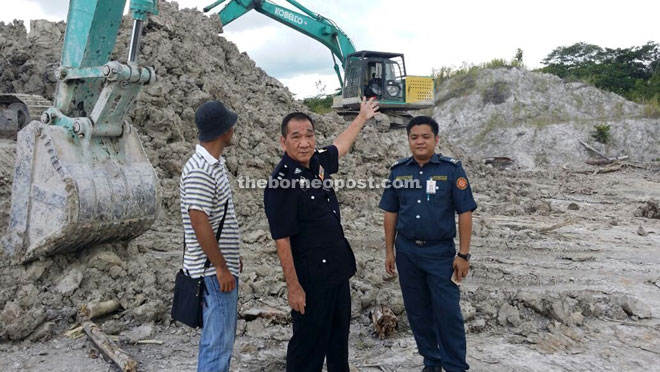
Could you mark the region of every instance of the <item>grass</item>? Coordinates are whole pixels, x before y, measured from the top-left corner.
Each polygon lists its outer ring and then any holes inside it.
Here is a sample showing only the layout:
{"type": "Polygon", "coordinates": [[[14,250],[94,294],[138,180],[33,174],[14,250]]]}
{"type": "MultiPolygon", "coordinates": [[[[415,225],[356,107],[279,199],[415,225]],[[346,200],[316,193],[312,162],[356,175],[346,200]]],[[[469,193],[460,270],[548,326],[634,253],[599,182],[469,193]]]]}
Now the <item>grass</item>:
{"type": "Polygon", "coordinates": [[[644,103],[643,114],[644,117],[647,118],[656,119],[660,118],[660,99],[657,95],[655,97],[649,100],[644,103]]]}
{"type": "Polygon", "coordinates": [[[572,93],[572,95],[575,101],[577,110],[578,109],[582,109],[582,108],[584,105],[583,98],[578,94],[572,93]]]}
{"type": "Polygon", "coordinates": [[[485,124],[482,129],[473,139],[473,143],[476,145],[483,143],[486,138],[486,136],[496,128],[499,128],[508,126],[503,117],[499,113],[495,113],[490,116],[488,120],[485,124]]]}
{"type": "Polygon", "coordinates": [[[313,97],[304,99],[303,102],[312,112],[319,114],[324,114],[328,113],[332,111],[333,95],[329,95],[324,97],[322,96],[313,97]]]}
{"type": "MultiPolygon", "coordinates": [[[[478,75],[479,70],[471,70],[463,74],[457,75],[452,79],[448,82],[447,93],[442,96],[443,97],[438,97],[438,103],[442,103],[447,101],[451,99],[467,95],[471,93],[476,87],[476,83],[478,75]]],[[[436,79],[436,87],[439,86],[436,79]]]]}
{"type": "Polygon", "coordinates": [[[514,59],[508,62],[503,59],[493,59],[491,61],[479,64],[472,64],[464,62],[460,67],[450,67],[444,66],[438,69],[432,69],[431,76],[434,78],[436,87],[437,87],[449,79],[466,75],[471,75],[475,76],[481,71],[489,69],[502,68],[516,68],[525,69],[524,64],[514,59]]]}
{"type": "MultiPolygon", "coordinates": [[[[437,104],[443,103],[451,99],[471,94],[475,89],[478,76],[480,72],[488,69],[505,68],[515,68],[526,69],[523,63],[515,59],[509,61],[502,59],[494,59],[488,62],[477,64],[472,64],[464,62],[460,67],[450,67],[444,66],[438,69],[433,69],[431,75],[434,80],[437,91],[443,83],[448,82],[448,85],[445,90],[445,94],[441,96],[437,96],[437,104]]],[[[497,85],[487,87],[485,93],[481,92],[486,103],[487,102],[498,104],[504,102],[510,93],[508,87],[504,85],[506,83],[493,83],[497,85]]]]}

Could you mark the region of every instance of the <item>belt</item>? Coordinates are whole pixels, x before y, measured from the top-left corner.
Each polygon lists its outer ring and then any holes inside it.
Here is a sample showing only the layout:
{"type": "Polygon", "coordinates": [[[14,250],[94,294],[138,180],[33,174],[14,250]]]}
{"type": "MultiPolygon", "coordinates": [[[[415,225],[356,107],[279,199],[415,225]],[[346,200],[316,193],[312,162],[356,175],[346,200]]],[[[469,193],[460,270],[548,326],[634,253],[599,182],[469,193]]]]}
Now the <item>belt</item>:
{"type": "Polygon", "coordinates": [[[441,239],[429,240],[411,239],[401,235],[402,238],[411,242],[420,247],[434,245],[449,244],[453,244],[453,238],[451,239],[441,239]]]}

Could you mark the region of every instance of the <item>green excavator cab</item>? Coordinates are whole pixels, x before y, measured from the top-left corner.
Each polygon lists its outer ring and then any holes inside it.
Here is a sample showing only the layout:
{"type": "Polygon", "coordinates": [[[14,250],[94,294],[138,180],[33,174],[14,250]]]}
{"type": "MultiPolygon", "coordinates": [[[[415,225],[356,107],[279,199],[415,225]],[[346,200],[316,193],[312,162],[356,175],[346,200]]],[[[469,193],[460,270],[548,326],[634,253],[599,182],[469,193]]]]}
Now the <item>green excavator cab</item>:
{"type": "Polygon", "coordinates": [[[334,109],[348,113],[359,110],[362,97],[375,98],[379,101],[380,112],[389,113],[391,117],[401,116],[401,120],[397,120],[395,124],[402,124],[410,115],[396,114],[396,112],[429,108],[433,106],[433,92],[434,88],[433,79],[429,77],[407,76],[404,55],[400,53],[396,53],[369,51],[358,51],[347,56],[346,61],[344,88],[341,95],[335,97],[333,104],[334,109]]]}
{"type": "Polygon", "coordinates": [[[345,100],[352,98],[358,98],[365,96],[368,98],[375,97],[381,104],[400,104],[405,102],[404,78],[406,74],[404,58],[403,54],[397,53],[378,52],[370,51],[360,51],[347,56],[347,60],[343,96],[345,100]]]}

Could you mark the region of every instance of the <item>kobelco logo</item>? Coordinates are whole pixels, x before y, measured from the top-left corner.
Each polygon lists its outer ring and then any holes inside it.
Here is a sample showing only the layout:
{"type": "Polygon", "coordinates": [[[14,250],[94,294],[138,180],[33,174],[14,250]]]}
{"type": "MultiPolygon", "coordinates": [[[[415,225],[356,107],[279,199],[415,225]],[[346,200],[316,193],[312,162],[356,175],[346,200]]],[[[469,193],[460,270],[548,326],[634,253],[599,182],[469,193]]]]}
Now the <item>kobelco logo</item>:
{"type": "Polygon", "coordinates": [[[275,14],[283,18],[299,24],[302,25],[304,22],[302,18],[290,12],[284,10],[280,8],[276,8],[275,10],[275,14]]]}

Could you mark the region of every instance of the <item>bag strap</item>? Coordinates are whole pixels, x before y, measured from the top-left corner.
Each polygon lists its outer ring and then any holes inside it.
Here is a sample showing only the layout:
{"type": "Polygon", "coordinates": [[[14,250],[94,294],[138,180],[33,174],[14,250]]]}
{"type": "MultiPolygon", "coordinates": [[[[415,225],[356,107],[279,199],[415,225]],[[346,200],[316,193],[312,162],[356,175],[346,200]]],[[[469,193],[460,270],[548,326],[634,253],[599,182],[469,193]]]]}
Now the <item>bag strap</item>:
{"type": "MultiPolygon", "coordinates": [[[[216,233],[216,240],[218,243],[223,229],[226,216],[228,207],[229,199],[228,197],[227,200],[224,205],[224,209],[223,216],[219,224],[218,229],[216,233]]],[[[186,245],[185,236],[185,231],[184,229],[183,236],[183,259],[185,260],[186,245]]],[[[205,272],[210,266],[210,260],[207,258],[205,262],[204,269],[205,272]]]]}

